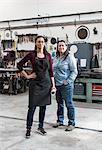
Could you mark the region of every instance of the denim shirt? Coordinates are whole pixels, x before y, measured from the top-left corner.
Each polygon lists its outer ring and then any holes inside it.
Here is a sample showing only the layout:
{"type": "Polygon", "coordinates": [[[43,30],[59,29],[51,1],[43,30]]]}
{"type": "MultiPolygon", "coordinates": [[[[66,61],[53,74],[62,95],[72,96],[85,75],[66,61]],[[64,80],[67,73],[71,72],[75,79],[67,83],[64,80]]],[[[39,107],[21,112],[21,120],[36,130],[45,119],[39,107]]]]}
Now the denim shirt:
{"type": "Polygon", "coordinates": [[[77,69],[77,65],[75,57],[72,55],[70,53],[64,61],[64,57],[60,58],[59,57],[55,57],[53,60],[53,67],[54,75],[56,86],[58,86],[63,85],[63,81],[66,80],[67,80],[68,84],[73,83],[76,78],[76,77],[78,73],[77,69]]]}

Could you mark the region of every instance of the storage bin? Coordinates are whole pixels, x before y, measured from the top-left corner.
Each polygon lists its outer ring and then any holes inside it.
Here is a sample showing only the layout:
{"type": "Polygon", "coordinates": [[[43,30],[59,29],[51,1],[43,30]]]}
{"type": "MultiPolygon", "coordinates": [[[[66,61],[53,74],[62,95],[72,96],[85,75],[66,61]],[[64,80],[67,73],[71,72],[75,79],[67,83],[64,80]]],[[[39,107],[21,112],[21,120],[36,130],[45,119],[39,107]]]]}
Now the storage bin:
{"type": "Polygon", "coordinates": [[[92,84],[92,96],[102,96],[102,84],[92,84]]]}

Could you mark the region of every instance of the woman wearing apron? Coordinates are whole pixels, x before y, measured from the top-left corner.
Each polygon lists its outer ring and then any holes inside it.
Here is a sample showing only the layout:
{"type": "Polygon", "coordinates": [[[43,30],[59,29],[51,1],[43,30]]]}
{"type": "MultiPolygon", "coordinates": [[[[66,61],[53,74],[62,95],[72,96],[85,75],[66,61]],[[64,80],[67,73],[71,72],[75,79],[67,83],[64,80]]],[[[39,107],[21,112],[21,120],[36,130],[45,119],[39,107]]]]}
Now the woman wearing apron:
{"type": "Polygon", "coordinates": [[[50,105],[51,103],[51,90],[55,89],[55,85],[54,80],[52,68],[52,62],[51,55],[46,51],[45,46],[45,41],[43,36],[37,36],[35,40],[35,50],[26,55],[17,65],[18,68],[21,72],[25,78],[29,79],[29,103],[28,107],[27,120],[26,127],[27,129],[26,134],[26,138],[28,138],[30,137],[31,129],[33,122],[33,117],[36,107],[39,106],[39,123],[37,131],[38,132],[43,135],[47,134],[43,127],[44,119],[45,117],[46,105],[50,105]],[[31,74],[29,75],[23,70],[23,66],[28,60],[30,61],[32,66],[32,70],[33,70],[31,74]]]}

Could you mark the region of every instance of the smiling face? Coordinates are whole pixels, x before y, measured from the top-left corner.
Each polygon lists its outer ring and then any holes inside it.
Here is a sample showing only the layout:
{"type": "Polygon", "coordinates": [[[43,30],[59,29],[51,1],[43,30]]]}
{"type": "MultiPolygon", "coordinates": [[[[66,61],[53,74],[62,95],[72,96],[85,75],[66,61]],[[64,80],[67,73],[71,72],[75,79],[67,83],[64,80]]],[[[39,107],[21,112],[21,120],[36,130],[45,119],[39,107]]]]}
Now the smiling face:
{"type": "Polygon", "coordinates": [[[60,54],[64,54],[67,48],[65,43],[61,41],[61,42],[58,43],[58,50],[60,54]]]}

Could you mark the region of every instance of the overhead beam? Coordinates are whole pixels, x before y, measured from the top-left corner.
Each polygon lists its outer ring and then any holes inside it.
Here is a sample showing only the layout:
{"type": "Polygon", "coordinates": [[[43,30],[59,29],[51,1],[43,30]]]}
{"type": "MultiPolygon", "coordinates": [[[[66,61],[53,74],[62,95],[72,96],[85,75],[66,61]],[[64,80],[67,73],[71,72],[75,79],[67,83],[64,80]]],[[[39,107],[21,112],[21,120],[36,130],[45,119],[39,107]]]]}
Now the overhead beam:
{"type": "MultiPolygon", "coordinates": [[[[86,24],[101,23],[102,23],[102,19],[94,19],[92,20],[78,21],[63,22],[57,23],[48,23],[42,24],[28,25],[18,26],[20,25],[16,26],[10,26],[10,29],[13,30],[22,29],[37,28],[52,27],[65,26],[69,26],[73,25],[77,26],[75,25],[86,24]]],[[[4,30],[9,30],[9,27],[2,27],[1,29],[0,27],[1,30],[6,29],[4,30]]]]}

